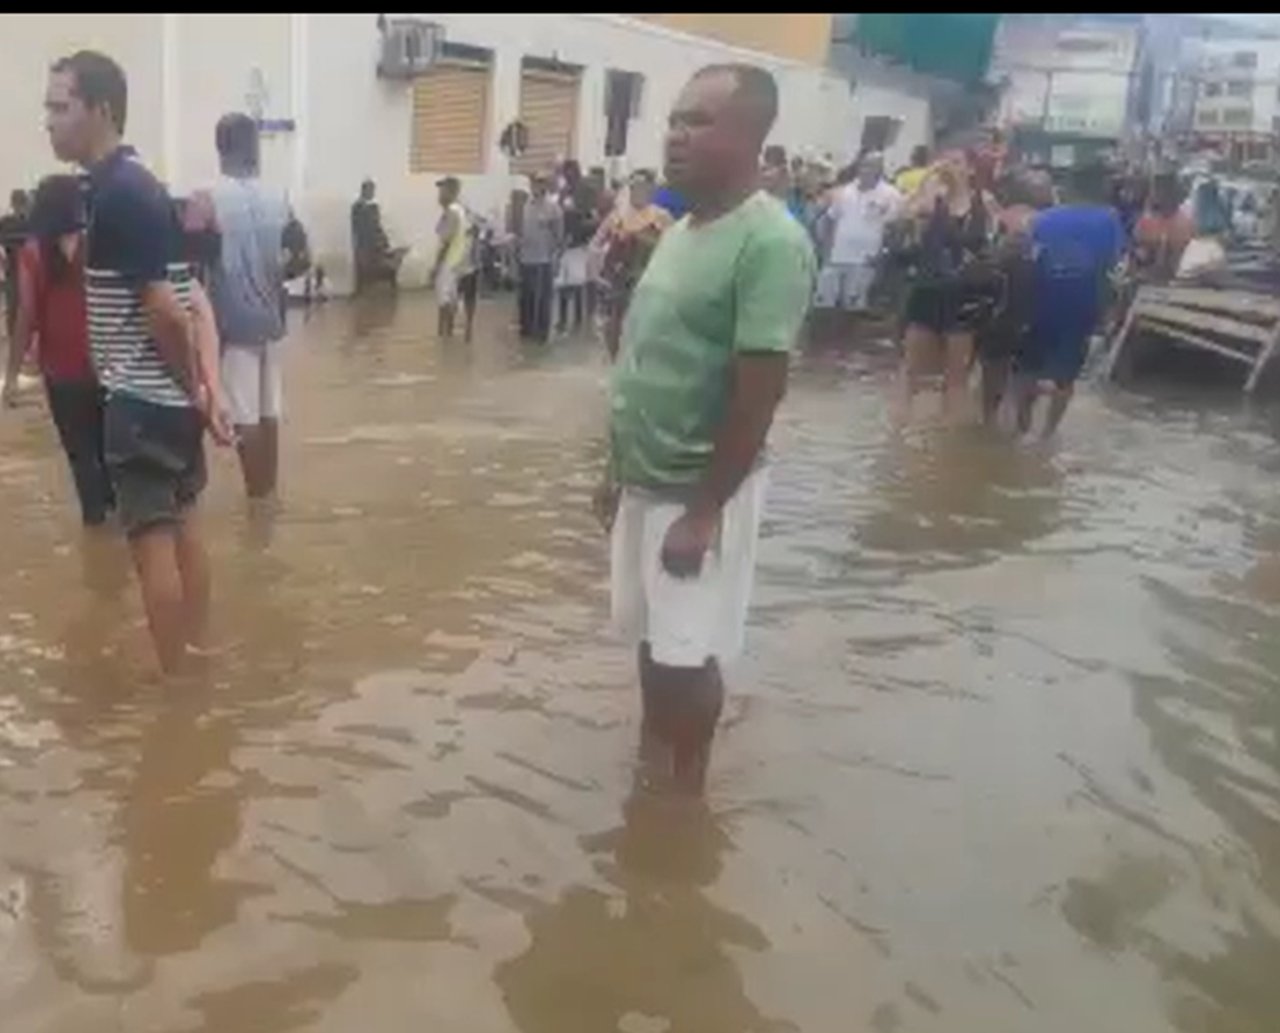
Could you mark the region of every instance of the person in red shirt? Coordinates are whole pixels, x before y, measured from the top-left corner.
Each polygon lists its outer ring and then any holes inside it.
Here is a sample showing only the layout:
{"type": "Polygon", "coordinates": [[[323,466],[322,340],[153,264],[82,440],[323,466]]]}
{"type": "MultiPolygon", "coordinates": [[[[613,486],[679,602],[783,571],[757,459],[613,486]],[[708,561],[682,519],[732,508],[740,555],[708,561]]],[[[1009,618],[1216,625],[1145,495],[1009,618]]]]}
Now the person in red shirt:
{"type": "Polygon", "coordinates": [[[1180,210],[1182,192],[1175,173],[1160,173],[1152,179],[1149,209],[1138,221],[1134,233],[1135,262],[1140,276],[1145,280],[1166,282],[1174,277],[1183,252],[1194,235],[1195,228],[1191,219],[1180,210]]]}
{"type": "Polygon", "coordinates": [[[115,505],[114,495],[104,456],[103,413],[104,393],[95,376],[89,355],[84,276],[84,207],[79,179],[71,175],[51,175],[37,187],[31,215],[31,233],[18,255],[18,312],[8,358],[3,394],[5,406],[16,405],[18,372],[27,353],[34,348],[47,393],[49,408],[71,469],[85,526],[101,525],[115,505]]]}

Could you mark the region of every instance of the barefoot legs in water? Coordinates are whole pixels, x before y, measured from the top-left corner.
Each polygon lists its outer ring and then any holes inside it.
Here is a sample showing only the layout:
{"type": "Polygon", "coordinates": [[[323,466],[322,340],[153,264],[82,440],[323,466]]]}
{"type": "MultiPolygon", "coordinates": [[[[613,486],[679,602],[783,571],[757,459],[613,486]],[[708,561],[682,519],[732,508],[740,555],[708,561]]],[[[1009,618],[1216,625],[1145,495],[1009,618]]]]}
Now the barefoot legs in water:
{"type": "Polygon", "coordinates": [[[207,559],[192,510],[188,510],[179,522],[147,528],[131,536],[130,545],[140,582],[146,617],[161,668],[167,674],[179,671],[188,646],[203,647],[209,606],[209,573],[207,559]]]}
{"type": "Polygon", "coordinates": [[[697,795],[704,790],[712,742],[723,705],[724,687],[718,663],[710,657],[700,668],[671,667],[654,662],[648,644],[644,643],[639,648],[639,666],[642,696],[641,757],[646,767],[656,770],[666,769],[678,790],[697,795]]]}
{"type": "Polygon", "coordinates": [[[1031,431],[1036,399],[1042,395],[1048,396],[1050,400],[1048,411],[1040,440],[1048,440],[1055,435],[1074,395],[1074,384],[1070,382],[1060,384],[1050,381],[1025,378],[1019,383],[1015,393],[1017,409],[1017,428],[1019,433],[1025,435],[1031,431]]]}
{"type": "Polygon", "coordinates": [[[898,377],[897,417],[902,423],[909,420],[913,398],[919,388],[920,379],[941,350],[943,358],[943,416],[951,422],[961,422],[969,412],[969,381],[974,345],[973,335],[967,331],[951,332],[943,336],[920,324],[908,324],[903,337],[903,355],[898,377]]]}

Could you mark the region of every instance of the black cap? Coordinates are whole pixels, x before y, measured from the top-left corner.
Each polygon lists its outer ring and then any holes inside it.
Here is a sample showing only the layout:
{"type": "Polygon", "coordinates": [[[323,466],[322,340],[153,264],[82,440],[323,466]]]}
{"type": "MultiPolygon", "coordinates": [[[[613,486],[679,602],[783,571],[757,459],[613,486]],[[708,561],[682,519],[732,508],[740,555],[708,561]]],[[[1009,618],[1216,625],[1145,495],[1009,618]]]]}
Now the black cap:
{"type": "Polygon", "coordinates": [[[436,187],[452,187],[453,189],[460,190],[460,180],[455,176],[450,175],[442,178],[436,181],[436,187]]]}

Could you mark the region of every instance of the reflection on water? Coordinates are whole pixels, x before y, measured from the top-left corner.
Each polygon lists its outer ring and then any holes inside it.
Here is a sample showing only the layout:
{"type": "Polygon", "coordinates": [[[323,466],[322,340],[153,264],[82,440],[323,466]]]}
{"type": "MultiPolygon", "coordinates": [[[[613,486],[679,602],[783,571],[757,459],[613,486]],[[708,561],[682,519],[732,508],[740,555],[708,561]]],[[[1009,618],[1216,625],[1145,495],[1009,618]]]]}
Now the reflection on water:
{"type": "Polygon", "coordinates": [[[142,618],[120,541],[80,535],[49,425],[35,405],[0,424],[0,501],[8,528],[0,604],[0,989],[5,1031],[387,1029],[654,1033],[1056,1031],[1274,1033],[1280,1009],[1280,646],[1280,504],[1269,421],[1186,399],[1083,396],[1057,448],[1022,447],[978,432],[894,431],[885,415],[883,358],[826,353],[799,364],[779,426],[750,650],[735,672],[707,804],[694,807],[633,790],[636,706],[629,655],[606,634],[603,543],[587,512],[600,452],[605,366],[590,341],[524,348],[511,338],[507,307],[482,308],[476,347],[430,341],[431,305],[409,297],[331,304],[294,316],[284,499],[278,507],[245,507],[231,456],[219,456],[206,513],[216,571],[215,651],[197,678],[167,687],[151,679],[142,618]]]}
{"type": "Polygon", "coordinates": [[[622,827],[583,841],[607,887],[572,886],[551,906],[532,906],[527,921],[531,944],[521,956],[498,966],[495,979],[518,1027],[531,1033],[659,1028],[674,1032],[792,1030],[792,1024],[766,1021],[744,993],[741,976],[728,949],[766,950],[769,942],[748,920],[710,901],[702,889],[715,883],[721,869],[720,854],[731,847],[727,834],[706,806],[672,802],[637,791],[625,804],[622,827]]]}

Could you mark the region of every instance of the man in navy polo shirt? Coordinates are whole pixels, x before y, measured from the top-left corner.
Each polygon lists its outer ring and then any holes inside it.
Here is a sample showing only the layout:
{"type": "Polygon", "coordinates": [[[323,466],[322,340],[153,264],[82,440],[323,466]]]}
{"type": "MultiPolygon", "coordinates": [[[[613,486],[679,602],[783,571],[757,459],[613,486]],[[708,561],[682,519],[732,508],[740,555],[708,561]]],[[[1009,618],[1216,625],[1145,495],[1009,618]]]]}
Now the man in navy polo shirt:
{"type": "Polygon", "coordinates": [[[89,218],[86,283],[92,361],[108,396],[104,417],[107,462],[116,490],[119,515],[130,542],[139,575],[148,622],[161,666],[167,672],[177,668],[190,645],[200,645],[208,607],[209,581],[206,555],[194,518],[195,502],[206,481],[202,441],[206,424],[218,441],[230,441],[229,429],[218,405],[215,367],[200,353],[192,305],[208,306],[180,256],[180,238],[174,206],[165,189],[121,140],[127,109],[127,85],[123,71],[110,57],[82,50],[52,65],[45,102],[47,127],[55,154],[88,170],[89,218]]]}

